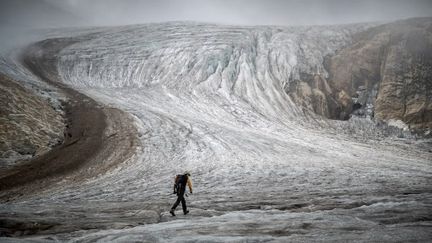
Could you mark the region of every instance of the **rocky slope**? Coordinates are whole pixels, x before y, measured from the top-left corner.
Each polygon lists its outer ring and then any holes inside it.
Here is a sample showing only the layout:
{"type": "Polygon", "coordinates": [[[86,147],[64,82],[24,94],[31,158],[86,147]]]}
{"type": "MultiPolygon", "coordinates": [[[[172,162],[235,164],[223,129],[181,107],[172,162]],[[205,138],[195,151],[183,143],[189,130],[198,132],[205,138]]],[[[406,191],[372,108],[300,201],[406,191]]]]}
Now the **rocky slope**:
{"type": "Polygon", "coordinates": [[[354,35],[351,43],[342,48],[332,55],[326,56],[325,67],[329,74],[328,78],[316,72],[312,73],[304,73],[300,78],[293,81],[288,91],[295,101],[312,109],[317,113],[333,119],[347,119],[353,115],[364,117],[373,117],[379,120],[401,120],[412,128],[426,129],[431,128],[432,120],[432,18],[421,18],[395,22],[371,28],[354,35]]]}
{"type": "Polygon", "coordinates": [[[4,75],[0,73],[0,112],[1,116],[0,121],[0,168],[4,169],[14,164],[15,161],[26,159],[43,154],[63,141],[64,119],[61,112],[55,110],[47,100],[32,92],[33,91],[20,85],[20,84],[4,75]]]}

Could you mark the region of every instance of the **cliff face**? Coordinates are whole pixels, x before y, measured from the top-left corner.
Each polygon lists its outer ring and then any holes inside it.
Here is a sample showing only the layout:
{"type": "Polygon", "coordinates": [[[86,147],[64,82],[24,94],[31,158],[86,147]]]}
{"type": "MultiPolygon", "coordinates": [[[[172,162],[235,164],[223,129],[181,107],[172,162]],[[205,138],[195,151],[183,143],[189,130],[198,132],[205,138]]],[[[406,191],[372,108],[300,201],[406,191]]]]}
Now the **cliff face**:
{"type": "Polygon", "coordinates": [[[364,117],[374,117],[380,120],[401,120],[412,128],[432,128],[432,19],[426,18],[400,21],[372,28],[354,35],[352,43],[338,51],[333,55],[327,57],[324,64],[329,76],[325,78],[318,74],[310,75],[305,74],[298,80],[294,80],[288,92],[294,100],[312,109],[317,113],[332,119],[347,119],[352,115],[364,117]]]}
{"type": "Polygon", "coordinates": [[[380,87],[376,101],[376,117],[382,119],[387,119],[396,118],[402,120],[416,128],[432,127],[432,20],[425,22],[408,22],[399,29],[395,26],[391,26],[388,45],[385,58],[382,64],[381,73],[381,80],[380,87]]]}

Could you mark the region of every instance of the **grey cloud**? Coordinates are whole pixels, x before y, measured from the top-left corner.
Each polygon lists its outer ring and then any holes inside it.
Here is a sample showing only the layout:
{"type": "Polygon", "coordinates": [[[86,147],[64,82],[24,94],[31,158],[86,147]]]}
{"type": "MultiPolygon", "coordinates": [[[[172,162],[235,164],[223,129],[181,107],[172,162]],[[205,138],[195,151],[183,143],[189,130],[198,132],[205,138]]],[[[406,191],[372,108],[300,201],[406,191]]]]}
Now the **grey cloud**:
{"type": "Polygon", "coordinates": [[[35,26],[39,28],[84,25],[119,25],[152,22],[177,21],[185,20],[194,21],[244,25],[288,25],[333,24],[374,21],[382,21],[421,16],[430,16],[432,12],[432,0],[366,0],[360,1],[336,0],[210,0],[154,0],[66,0],[62,1],[54,0],[1,0],[0,9],[2,25],[35,26]]]}
{"type": "Polygon", "coordinates": [[[34,29],[71,26],[87,26],[120,25],[154,22],[177,21],[193,21],[240,25],[310,25],[339,24],[360,22],[384,21],[407,18],[432,15],[432,0],[426,0],[325,0],[153,0],[24,0],[0,0],[0,42],[1,48],[10,44],[16,44],[31,36],[29,33],[39,33],[34,29]]]}
{"type": "Polygon", "coordinates": [[[121,1],[111,0],[71,0],[67,1],[47,0],[47,2],[74,13],[87,21],[89,25],[113,25],[137,23],[185,20],[245,25],[282,25],[315,24],[336,24],[373,21],[382,21],[421,16],[430,16],[432,12],[432,0],[365,0],[361,1],[337,0],[215,0],[211,1],[201,0],[185,0],[181,1],[171,0],[150,1],[146,0],[125,0],[121,1]]]}

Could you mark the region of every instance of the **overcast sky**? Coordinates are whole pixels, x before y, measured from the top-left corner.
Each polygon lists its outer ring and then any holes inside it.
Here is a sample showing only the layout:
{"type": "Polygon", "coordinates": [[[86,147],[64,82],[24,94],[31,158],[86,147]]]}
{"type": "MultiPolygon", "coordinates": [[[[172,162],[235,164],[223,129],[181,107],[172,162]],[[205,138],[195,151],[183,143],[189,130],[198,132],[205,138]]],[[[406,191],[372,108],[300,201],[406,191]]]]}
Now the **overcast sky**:
{"type": "Polygon", "coordinates": [[[382,21],[432,15],[432,0],[283,0],[0,0],[0,17],[1,25],[14,25],[44,27],[82,25],[116,25],[184,20],[243,25],[277,25],[334,24],[374,21],[382,21]]]}

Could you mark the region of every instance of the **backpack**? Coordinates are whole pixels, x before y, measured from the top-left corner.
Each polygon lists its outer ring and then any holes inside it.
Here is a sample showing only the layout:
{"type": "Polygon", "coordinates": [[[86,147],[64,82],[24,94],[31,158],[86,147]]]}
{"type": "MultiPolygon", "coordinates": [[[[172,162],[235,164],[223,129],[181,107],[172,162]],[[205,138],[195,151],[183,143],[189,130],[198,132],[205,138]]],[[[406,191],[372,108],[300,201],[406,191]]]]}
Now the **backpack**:
{"type": "Polygon", "coordinates": [[[185,175],[177,175],[175,180],[175,184],[174,191],[175,193],[180,194],[182,190],[183,191],[185,190],[185,186],[187,181],[187,176],[185,175]]]}

